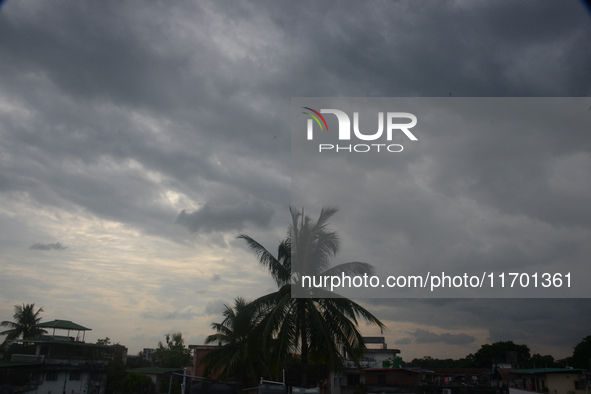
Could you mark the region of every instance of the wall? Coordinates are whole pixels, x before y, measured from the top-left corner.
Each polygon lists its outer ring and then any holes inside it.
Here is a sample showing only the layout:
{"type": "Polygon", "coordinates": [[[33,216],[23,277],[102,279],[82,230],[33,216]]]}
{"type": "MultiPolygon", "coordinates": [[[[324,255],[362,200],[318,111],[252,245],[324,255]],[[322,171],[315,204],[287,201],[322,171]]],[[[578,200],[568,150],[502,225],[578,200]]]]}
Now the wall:
{"type": "Polygon", "coordinates": [[[57,371],[57,380],[53,381],[47,380],[47,375],[44,371],[42,374],[42,383],[35,389],[28,393],[43,394],[70,394],[93,394],[104,393],[106,382],[103,378],[100,384],[96,384],[97,382],[93,381],[90,386],[90,390],[88,390],[90,377],[90,373],[86,372],[80,372],[80,376],[79,380],[70,380],[70,371],[57,371]]]}
{"type": "Polygon", "coordinates": [[[575,391],[575,381],[580,380],[578,373],[564,373],[560,374],[546,374],[546,385],[549,389],[550,394],[554,393],[561,394],[576,393],[574,392],[582,393],[586,391],[584,389],[575,391]]]}
{"type": "Polygon", "coordinates": [[[367,386],[381,386],[385,385],[392,386],[419,386],[420,374],[415,372],[409,371],[405,369],[370,369],[365,371],[365,381],[367,386]]]}

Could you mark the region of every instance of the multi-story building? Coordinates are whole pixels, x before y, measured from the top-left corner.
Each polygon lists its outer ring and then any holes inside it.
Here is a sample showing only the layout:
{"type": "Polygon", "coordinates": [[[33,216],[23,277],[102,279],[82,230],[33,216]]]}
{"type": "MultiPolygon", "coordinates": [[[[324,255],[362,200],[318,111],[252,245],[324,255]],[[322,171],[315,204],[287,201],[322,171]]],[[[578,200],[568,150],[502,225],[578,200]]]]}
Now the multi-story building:
{"type": "MultiPolygon", "coordinates": [[[[396,362],[397,356],[401,351],[397,349],[388,349],[386,342],[384,337],[364,337],[363,339],[367,348],[360,360],[360,367],[363,369],[388,368],[394,367],[396,362]]],[[[365,384],[365,372],[359,369],[353,360],[345,356],[343,362],[345,369],[330,372],[330,390],[331,394],[352,394],[360,384],[365,384]]]]}
{"type": "Polygon", "coordinates": [[[38,325],[43,328],[52,330],[51,334],[41,336],[27,341],[19,340],[11,345],[11,360],[0,363],[0,372],[4,382],[13,392],[37,394],[103,394],[106,388],[108,367],[111,363],[118,362],[124,366],[128,350],[123,346],[119,345],[93,344],[84,342],[84,332],[90,329],[67,320],[55,320],[38,325]],[[56,335],[56,331],[61,332],[66,331],[66,335],[56,335]],[[23,350],[22,354],[18,352],[20,346],[23,350]],[[75,332],[77,336],[69,336],[75,332]]]}

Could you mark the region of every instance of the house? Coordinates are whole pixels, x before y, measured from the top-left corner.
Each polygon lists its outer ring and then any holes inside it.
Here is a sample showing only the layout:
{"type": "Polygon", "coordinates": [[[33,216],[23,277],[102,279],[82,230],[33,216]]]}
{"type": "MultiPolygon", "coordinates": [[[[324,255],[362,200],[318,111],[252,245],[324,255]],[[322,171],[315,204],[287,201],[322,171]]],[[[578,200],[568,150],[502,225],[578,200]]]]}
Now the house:
{"type": "Polygon", "coordinates": [[[142,351],[142,356],[144,361],[152,362],[154,357],[154,349],[152,348],[144,348],[142,351]]]}
{"type": "Polygon", "coordinates": [[[424,379],[423,374],[432,372],[418,369],[398,368],[372,368],[368,369],[364,369],[365,377],[365,384],[367,387],[372,386],[419,386],[424,379]]]}
{"type": "Polygon", "coordinates": [[[438,386],[459,386],[466,387],[491,386],[493,380],[492,377],[492,370],[484,368],[447,367],[449,368],[432,368],[432,374],[428,377],[427,382],[429,385],[438,386]]]}
{"type": "Polygon", "coordinates": [[[183,369],[179,368],[148,367],[143,367],[139,368],[135,368],[126,370],[126,372],[131,373],[135,373],[145,375],[151,379],[155,392],[168,392],[168,384],[170,383],[171,377],[174,373],[179,374],[183,374],[183,369]],[[167,389],[163,391],[162,387],[167,387],[167,389]]]}
{"type": "Polygon", "coordinates": [[[0,364],[0,373],[4,376],[10,376],[10,389],[15,392],[30,393],[102,394],[105,392],[108,366],[115,361],[125,365],[127,350],[123,345],[112,345],[92,344],[84,342],[84,332],[90,329],[66,320],[55,320],[50,322],[42,323],[37,326],[52,330],[51,334],[40,336],[34,339],[14,341],[11,345],[11,349],[22,347],[22,352],[12,352],[11,359],[0,364]],[[69,336],[75,332],[76,336],[69,336]]]}
{"type": "Polygon", "coordinates": [[[538,368],[536,369],[525,369],[513,370],[508,373],[514,378],[509,383],[509,390],[511,394],[521,394],[532,391],[540,393],[557,394],[565,394],[586,393],[588,381],[585,378],[584,374],[585,370],[581,369],[559,368],[538,368]]]}
{"type": "Polygon", "coordinates": [[[363,370],[380,369],[392,369],[396,364],[397,356],[401,351],[397,349],[388,349],[386,342],[384,337],[363,337],[366,348],[360,360],[361,371],[357,366],[354,361],[345,354],[343,362],[344,368],[339,371],[330,371],[329,378],[330,390],[331,394],[352,394],[360,384],[366,384],[365,378],[366,372],[363,370]]]}
{"type": "MultiPolygon", "coordinates": [[[[189,349],[193,350],[193,359],[192,368],[188,372],[189,375],[200,377],[205,377],[205,367],[200,363],[202,358],[210,351],[214,349],[219,348],[219,346],[207,345],[189,345],[189,349]]],[[[217,379],[219,375],[219,372],[210,376],[211,379],[217,379]]]]}

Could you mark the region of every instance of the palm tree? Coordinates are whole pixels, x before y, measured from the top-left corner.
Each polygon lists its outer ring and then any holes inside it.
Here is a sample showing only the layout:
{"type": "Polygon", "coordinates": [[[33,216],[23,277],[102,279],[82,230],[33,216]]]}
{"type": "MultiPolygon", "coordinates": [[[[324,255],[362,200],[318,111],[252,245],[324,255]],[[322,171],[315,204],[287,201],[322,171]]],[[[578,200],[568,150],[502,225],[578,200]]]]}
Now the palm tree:
{"type": "Polygon", "coordinates": [[[11,329],[1,332],[0,335],[6,335],[5,342],[17,339],[21,337],[23,340],[32,339],[41,334],[47,333],[47,331],[41,328],[37,327],[37,325],[42,318],[38,315],[44,310],[40,307],[35,313],[34,304],[24,304],[21,306],[15,304],[13,317],[15,322],[3,321],[0,326],[7,327],[11,329]]]}
{"type": "Polygon", "coordinates": [[[302,385],[307,386],[306,367],[310,361],[327,365],[337,369],[342,363],[342,349],[357,362],[365,346],[358,328],[358,318],[362,318],[368,322],[377,325],[382,331],[385,327],[383,323],[363,307],[351,300],[334,294],[329,298],[321,298],[326,292],[318,289],[309,291],[311,298],[292,298],[291,286],[299,286],[302,274],[311,275],[360,275],[373,273],[373,267],[369,264],[357,262],[346,263],[331,267],[329,262],[339,250],[339,239],[337,233],[331,230],[328,225],[329,220],[338,210],[333,208],[323,208],[317,221],[312,220],[302,212],[291,209],[292,221],[285,239],[280,243],[276,257],[259,243],[247,235],[240,235],[259,259],[260,264],[266,267],[278,286],[278,291],[261,297],[253,302],[256,307],[265,312],[265,317],[261,321],[267,341],[274,339],[276,352],[272,365],[281,366],[289,354],[300,350],[303,367],[302,385]]]}
{"type": "Polygon", "coordinates": [[[208,336],[205,342],[207,344],[215,343],[221,346],[212,350],[203,357],[201,363],[206,366],[206,376],[219,371],[219,379],[228,380],[236,379],[246,385],[255,385],[259,377],[270,373],[263,351],[262,337],[259,324],[263,316],[250,304],[240,297],[235,299],[234,308],[224,304],[223,321],[219,323],[212,323],[212,327],[217,333],[208,336]]]}

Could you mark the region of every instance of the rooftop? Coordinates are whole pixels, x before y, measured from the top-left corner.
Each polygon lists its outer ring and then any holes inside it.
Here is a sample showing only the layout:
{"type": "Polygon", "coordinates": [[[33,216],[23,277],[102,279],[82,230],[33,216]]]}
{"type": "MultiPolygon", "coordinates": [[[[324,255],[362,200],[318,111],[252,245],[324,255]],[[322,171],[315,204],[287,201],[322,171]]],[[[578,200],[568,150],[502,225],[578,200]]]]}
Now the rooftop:
{"type": "Polygon", "coordinates": [[[399,353],[402,352],[398,349],[381,349],[367,348],[362,351],[365,353],[399,353]]]}
{"type": "Polygon", "coordinates": [[[181,368],[174,368],[154,367],[141,367],[143,368],[138,368],[128,369],[125,371],[133,373],[154,374],[164,374],[177,372],[181,371],[182,373],[183,369],[181,368]]]}
{"type": "Polygon", "coordinates": [[[405,373],[409,372],[416,373],[433,373],[433,371],[423,369],[411,368],[363,368],[363,371],[395,371],[399,373],[405,373]]]}
{"type": "Polygon", "coordinates": [[[40,323],[35,326],[45,328],[50,328],[68,330],[86,331],[90,331],[91,329],[82,326],[71,321],[65,320],[55,320],[47,322],[40,323]]]}
{"type": "Polygon", "coordinates": [[[559,373],[577,373],[585,371],[584,369],[557,368],[538,368],[534,369],[530,369],[512,370],[508,373],[515,374],[536,374],[559,373]]]}

